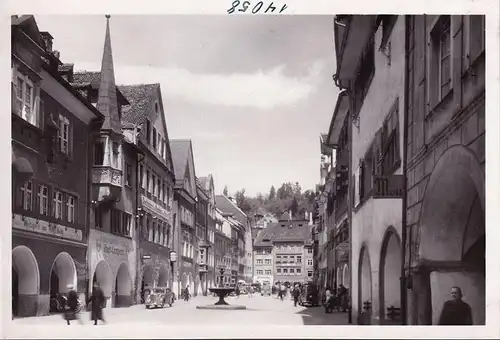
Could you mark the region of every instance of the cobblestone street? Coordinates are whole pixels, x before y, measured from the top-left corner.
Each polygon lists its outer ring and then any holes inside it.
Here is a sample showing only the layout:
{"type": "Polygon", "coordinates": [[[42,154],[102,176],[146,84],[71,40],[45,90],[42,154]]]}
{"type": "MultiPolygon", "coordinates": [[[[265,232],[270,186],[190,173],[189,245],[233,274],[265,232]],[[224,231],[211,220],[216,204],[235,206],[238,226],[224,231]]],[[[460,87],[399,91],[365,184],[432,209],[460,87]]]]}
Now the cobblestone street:
{"type": "MultiPolygon", "coordinates": [[[[101,327],[136,324],[142,327],[148,325],[158,326],[165,325],[187,325],[208,326],[212,325],[229,324],[233,326],[241,325],[248,326],[249,324],[256,325],[338,325],[347,324],[347,313],[339,313],[325,314],[322,307],[294,307],[292,301],[288,298],[281,302],[275,297],[263,297],[255,294],[253,297],[243,296],[239,298],[231,297],[227,299],[230,304],[245,305],[248,309],[231,311],[215,310],[196,310],[197,305],[213,304],[218,298],[198,296],[188,302],[178,301],[170,308],[146,310],[143,305],[124,308],[106,309],[103,314],[108,322],[101,327]]],[[[51,316],[23,318],[14,320],[13,325],[18,326],[23,325],[64,326],[64,322],[60,315],[49,315],[51,316]]],[[[84,313],[83,318],[84,326],[92,326],[88,313],[84,313]]],[[[73,321],[72,326],[79,327],[77,321],[73,321]]]]}

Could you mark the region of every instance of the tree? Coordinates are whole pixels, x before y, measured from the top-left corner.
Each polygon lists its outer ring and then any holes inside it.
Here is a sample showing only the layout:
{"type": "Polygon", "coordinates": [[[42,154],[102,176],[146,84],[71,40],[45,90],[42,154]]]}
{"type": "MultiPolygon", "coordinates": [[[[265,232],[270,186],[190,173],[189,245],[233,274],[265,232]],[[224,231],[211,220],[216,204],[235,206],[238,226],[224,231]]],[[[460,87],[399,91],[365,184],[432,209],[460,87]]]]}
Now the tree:
{"type": "Polygon", "coordinates": [[[291,210],[292,217],[296,215],[299,209],[299,205],[297,201],[296,197],[294,197],[289,207],[290,212],[291,210]]]}
{"type": "Polygon", "coordinates": [[[269,198],[269,200],[272,200],[276,198],[276,190],[273,184],[270,189],[269,198]]]}
{"type": "Polygon", "coordinates": [[[227,184],[224,188],[223,193],[223,195],[227,197],[228,195],[228,189],[227,184]]]}
{"type": "Polygon", "coordinates": [[[301,187],[299,183],[300,182],[295,182],[294,186],[293,187],[293,191],[295,195],[301,195],[301,187]]]}

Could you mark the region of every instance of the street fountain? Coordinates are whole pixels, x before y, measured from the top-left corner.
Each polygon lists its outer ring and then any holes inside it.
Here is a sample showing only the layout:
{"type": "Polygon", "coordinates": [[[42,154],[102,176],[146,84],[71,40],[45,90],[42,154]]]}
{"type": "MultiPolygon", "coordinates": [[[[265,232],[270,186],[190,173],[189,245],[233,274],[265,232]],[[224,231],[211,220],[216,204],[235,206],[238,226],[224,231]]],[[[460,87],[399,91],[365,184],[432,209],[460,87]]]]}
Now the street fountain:
{"type": "Polygon", "coordinates": [[[224,287],[223,280],[224,276],[223,276],[225,269],[220,267],[219,271],[221,275],[220,280],[220,287],[209,288],[209,291],[216,294],[220,299],[213,305],[197,306],[196,309],[209,309],[232,310],[242,310],[246,309],[246,306],[240,305],[231,305],[227,303],[224,299],[226,297],[234,291],[235,291],[235,288],[229,287],[224,287]]]}

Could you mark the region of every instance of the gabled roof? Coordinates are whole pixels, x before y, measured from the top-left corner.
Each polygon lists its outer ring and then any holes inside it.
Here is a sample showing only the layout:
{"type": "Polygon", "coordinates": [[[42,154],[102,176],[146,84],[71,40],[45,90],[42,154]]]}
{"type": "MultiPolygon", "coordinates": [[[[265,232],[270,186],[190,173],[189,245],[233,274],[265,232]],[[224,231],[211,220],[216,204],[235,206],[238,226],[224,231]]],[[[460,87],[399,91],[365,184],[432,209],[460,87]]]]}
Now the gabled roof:
{"type": "Polygon", "coordinates": [[[232,202],[229,198],[224,195],[216,195],[215,200],[216,198],[216,206],[224,213],[232,214],[236,220],[237,220],[244,226],[248,225],[247,224],[247,215],[232,202]]]}
{"type": "Polygon", "coordinates": [[[123,85],[119,85],[118,88],[128,101],[130,105],[124,107],[122,113],[123,119],[128,122],[139,125],[144,123],[148,117],[148,109],[151,101],[155,94],[160,88],[160,84],[156,83],[154,84],[143,84],[123,85]]]}
{"type": "Polygon", "coordinates": [[[40,32],[34,17],[33,15],[25,15],[19,16],[15,15],[11,17],[11,26],[17,26],[21,27],[24,32],[41,48],[45,49],[45,44],[41,38],[40,32]]]}
{"type": "Polygon", "coordinates": [[[294,220],[294,221],[269,224],[267,228],[261,230],[257,236],[254,246],[269,246],[276,242],[302,242],[305,244],[310,244],[311,240],[311,236],[312,226],[309,225],[307,221],[294,220]],[[268,239],[270,241],[264,241],[268,239]]]}

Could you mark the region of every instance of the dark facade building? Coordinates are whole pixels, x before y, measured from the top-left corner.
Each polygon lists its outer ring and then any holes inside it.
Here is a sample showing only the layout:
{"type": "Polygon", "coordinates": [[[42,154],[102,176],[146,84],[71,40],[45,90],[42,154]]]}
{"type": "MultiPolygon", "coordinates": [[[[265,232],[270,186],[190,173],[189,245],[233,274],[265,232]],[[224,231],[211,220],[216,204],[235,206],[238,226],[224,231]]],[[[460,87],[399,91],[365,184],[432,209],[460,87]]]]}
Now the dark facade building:
{"type": "Polygon", "coordinates": [[[124,108],[123,119],[130,129],[134,131],[140,130],[137,143],[141,153],[137,163],[137,168],[132,170],[138,173],[134,180],[138,185],[137,190],[139,194],[138,203],[138,226],[137,279],[138,285],[136,301],[143,301],[145,290],[155,287],[172,287],[172,266],[170,262],[170,252],[172,248],[173,236],[173,188],[175,179],[168,135],[164,112],[160,84],[119,85],[119,89],[131,104],[124,108]]]}
{"type": "Polygon", "coordinates": [[[125,307],[134,303],[136,292],[136,256],[137,244],[136,223],[137,199],[136,170],[139,151],[137,147],[137,131],[126,126],[123,117],[124,106],[131,105],[116,86],[110,35],[110,16],[107,20],[101,71],[97,72],[84,72],[66,75],[72,80],[73,86],[80,92],[104,115],[105,119],[100,131],[93,134],[92,143],[92,198],[88,253],[87,259],[88,267],[88,288],[90,293],[94,281],[99,284],[107,299],[106,307],[125,307]]]}
{"type": "Polygon", "coordinates": [[[52,36],[47,32],[40,32],[33,16],[13,16],[11,20],[12,40],[11,68],[12,72],[12,113],[11,117],[12,141],[12,297],[14,316],[31,316],[48,314],[50,310],[50,299],[55,297],[57,293],[65,293],[71,284],[81,296],[85,293],[87,268],[86,263],[87,241],[89,234],[89,210],[91,179],[90,169],[91,135],[93,131],[99,131],[104,116],[95,108],[58,73],[64,68],[59,58],[59,53],[52,50],[52,36]]]}
{"type": "Polygon", "coordinates": [[[192,144],[190,140],[170,140],[170,145],[175,175],[174,198],[174,213],[176,217],[173,247],[177,254],[177,260],[175,264],[176,280],[173,287],[178,293],[188,285],[192,295],[194,292],[193,288],[196,275],[195,268],[198,256],[197,252],[196,235],[196,202],[197,198],[196,179],[192,144]]]}

